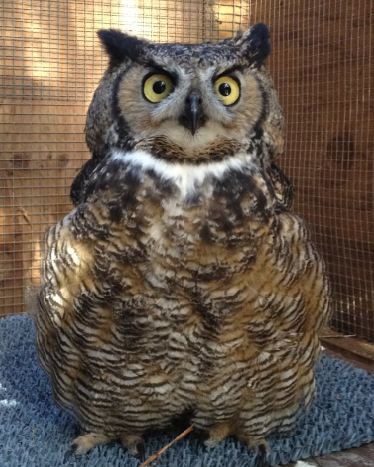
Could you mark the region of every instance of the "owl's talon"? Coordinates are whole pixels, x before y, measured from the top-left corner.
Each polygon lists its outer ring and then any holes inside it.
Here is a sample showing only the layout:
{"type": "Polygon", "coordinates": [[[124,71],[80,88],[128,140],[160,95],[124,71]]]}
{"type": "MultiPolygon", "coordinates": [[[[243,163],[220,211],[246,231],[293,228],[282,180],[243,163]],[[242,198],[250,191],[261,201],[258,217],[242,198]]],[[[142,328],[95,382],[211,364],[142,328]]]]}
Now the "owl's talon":
{"type": "Polygon", "coordinates": [[[266,445],[262,444],[261,443],[258,447],[258,454],[256,460],[256,467],[272,467],[270,463],[266,460],[267,454],[266,449],[266,445]]]}
{"type": "Polygon", "coordinates": [[[72,447],[75,455],[84,455],[93,448],[99,445],[105,444],[110,442],[113,439],[107,435],[94,433],[90,433],[88,434],[79,436],[72,441],[72,447]]]}
{"type": "Polygon", "coordinates": [[[68,462],[71,458],[73,456],[76,454],[76,449],[72,442],[71,444],[67,450],[66,451],[64,455],[63,460],[64,463],[68,463],[68,462]]]}
{"type": "Polygon", "coordinates": [[[212,426],[209,430],[207,439],[204,440],[204,444],[207,448],[211,448],[215,446],[220,442],[224,440],[226,437],[230,435],[232,431],[229,423],[224,422],[222,423],[218,423],[212,426]]]}
{"type": "Polygon", "coordinates": [[[140,462],[144,462],[145,458],[145,445],[143,441],[141,442],[139,442],[136,446],[137,454],[135,455],[139,460],[140,462]]]}
{"type": "Polygon", "coordinates": [[[204,446],[208,449],[210,449],[217,445],[218,441],[211,438],[209,438],[204,441],[204,446]]]}
{"type": "Polygon", "coordinates": [[[141,436],[135,435],[121,435],[120,440],[122,444],[127,450],[129,453],[140,460],[143,460],[145,457],[145,447],[144,442],[141,436]]]}

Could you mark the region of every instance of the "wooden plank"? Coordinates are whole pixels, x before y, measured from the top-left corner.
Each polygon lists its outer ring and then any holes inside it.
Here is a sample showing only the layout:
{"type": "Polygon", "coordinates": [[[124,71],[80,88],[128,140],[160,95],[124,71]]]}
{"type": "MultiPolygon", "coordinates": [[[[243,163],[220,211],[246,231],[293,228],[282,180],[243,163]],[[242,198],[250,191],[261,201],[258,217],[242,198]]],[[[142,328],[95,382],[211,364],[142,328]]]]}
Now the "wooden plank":
{"type": "Polygon", "coordinates": [[[321,335],[321,341],[325,347],[343,356],[347,359],[365,365],[365,368],[371,371],[374,371],[374,344],[372,343],[361,340],[353,336],[346,336],[331,329],[326,328],[321,335]]]}
{"type": "Polygon", "coordinates": [[[321,456],[290,464],[288,464],[284,467],[373,467],[374,463],[374,444],[370,443],[359,447],[345,450],[339,452],[335,452],[329,455],[321,456]]]}

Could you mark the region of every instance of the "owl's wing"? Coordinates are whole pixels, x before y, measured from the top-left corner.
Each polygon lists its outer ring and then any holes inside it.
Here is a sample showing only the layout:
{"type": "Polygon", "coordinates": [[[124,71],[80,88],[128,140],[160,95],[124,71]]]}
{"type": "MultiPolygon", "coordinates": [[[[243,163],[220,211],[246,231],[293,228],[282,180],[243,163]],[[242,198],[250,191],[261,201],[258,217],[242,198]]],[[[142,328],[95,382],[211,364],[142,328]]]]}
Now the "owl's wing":
{"type": "MultiPolygon", "coordinates": [[[[104,174],[110,174],[109,180],[111,176],[114,183],[118,181],[115,176],[117,172],[118,166],[114,161],[110,161],[110,152],[106,151],[94,156],[93,154],[92,158],[86,161],[74,179],[71,186],[70,195],[72,201],[75,206],[86,201],[89,195],[93,192],[98,190],[102,187],[100,183],[104,174]]],[[[106,186],[109,185],[108,177],[106,177],[106,186]]]]}
{"type": "MultiPolygon", "coordinates": [[[[80,204],[59,222],[48,230],[45,237],[41,286],[38,298],[39,308],[36,317],[37,338],[42,362],[48,372],[64,360],[60,354],[65,349],[56,340],[75,321],[92,319],[96,312],[103,309],[102,304],[107,300],[113,290],[110,286],[114,287],[117,270],[109,270],[114,267],[106,261],[109,250],[108,243],[108,232],[110,224],[108,212],[98,203],[92,200],[80,204]],[[90,318],[89,311],[93,312],[90,318]]],[[[65,359],[67,367],[75,365],[74,356],[65,359]]],[[[82,341],[79,347],[84,353],[85,345],[92,345],[88,342],[82,341]]],[[[82,335],[89,330],[89,325],[85,331],[81,329],[77,334],[82,335]]]]}
{"type": "Polygon", "coordinates": [[[101,161],[99,158],[92,158],[87,161],[83,165],[78,173],[75,177],[72,183],[70,191],[70,197],[72,202],[75,206],[84,201],[84,195],[85,189],[90,177],[101,161]]]}
{"type": "Polygon", "coordinates": [[[294,191],[292,183],[289,179],[275,162],[271,161],[266,171],[266,175],[270,178],[270,184],[276,200],[275,207],[277,212],[286,210],[290,210],[292,204],[294,191]]]}

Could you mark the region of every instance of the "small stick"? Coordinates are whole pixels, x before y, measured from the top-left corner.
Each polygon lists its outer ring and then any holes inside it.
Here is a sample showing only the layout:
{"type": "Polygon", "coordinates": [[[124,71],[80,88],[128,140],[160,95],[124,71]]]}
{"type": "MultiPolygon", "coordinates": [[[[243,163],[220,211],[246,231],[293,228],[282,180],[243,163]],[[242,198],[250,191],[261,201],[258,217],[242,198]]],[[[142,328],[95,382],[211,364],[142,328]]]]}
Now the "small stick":
{"type": "Polygon", "coordinates": [[[31,225],[31,221],[29,216],[25,208],[21,207],[18,207],[17,209],[22,215],[26,222],[30,225],[31,225]]]}
{"type": "Polygon", "coordinates": [[[326,334],[328,335],[321,335],[321,338],[343,338],[356,337],[356,335],[342,335],[340,334],[336,335],[330,334],[326,334]]]}
{"type": "Polygon", "coordinates": [[[139,467],[144,467],[148,465],[152,462],[159,458],[162,454],[174,444],[178,441],[185,437],[193,431],[193,427],[191,424],[186,430],[181,433],[169,443],[163,447],[158,451],[154,454],[147,458],[144,462],[139,465],[139,467]]]}

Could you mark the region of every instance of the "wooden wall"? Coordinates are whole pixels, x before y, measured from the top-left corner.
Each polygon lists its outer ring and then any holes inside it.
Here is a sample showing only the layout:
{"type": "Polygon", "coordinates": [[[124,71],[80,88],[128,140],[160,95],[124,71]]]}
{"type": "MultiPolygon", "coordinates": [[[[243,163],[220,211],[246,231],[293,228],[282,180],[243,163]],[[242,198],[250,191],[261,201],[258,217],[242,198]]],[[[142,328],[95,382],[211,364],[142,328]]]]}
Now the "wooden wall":
{"type": "Polygon", "coordinates": [[[374,25],[371,0],[204,0],[84,0],[9,0],[0,7],[3,53],[0,66],[0,315],[24,310],[24,292],[26,284],[39,282],[40,238],[45,229],[70,209],[68,191],[72,177],[87,156],[83,133],[86,108],[107,61],[94,34],[101,27],[117,27],[155,40],[194,42],[228,36],[241,25],[262,21],[270,25],[272,33],[273,55],[269,63],[285,111],[287,123],[287,143],[282,165],[296,184],[296,209],[308,220],[316,241],[326,260],[332,282],[334,298],[334,325],[339,330],[374,340],[374,239],[373,190],[374,170],[373,157],[374,135],[372,42],[374,25]]]}
{"type": "Polygon", "coordinates": [[[255,19],[263,19],[273,25],[274,53],[270,64],[286,117],[287,125],[286,151],[282,165],[294,181],[296,188],[295,209],[305,217],[312,229],[315,240],[326,261],[332,285],[333,299],[333,324],[339,331],[374,340],[374,100],[373,34],[374,30],[373,4],[371,0],[289,0],[270,2],[275,8],[269,12],[269,2],[259,1],[252,12],[255,19]]]}

